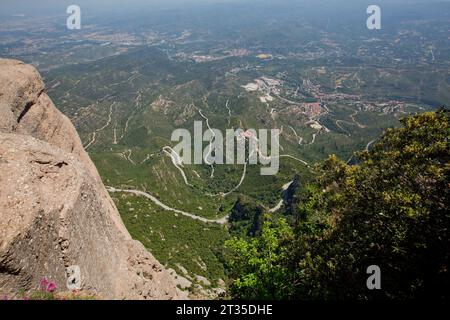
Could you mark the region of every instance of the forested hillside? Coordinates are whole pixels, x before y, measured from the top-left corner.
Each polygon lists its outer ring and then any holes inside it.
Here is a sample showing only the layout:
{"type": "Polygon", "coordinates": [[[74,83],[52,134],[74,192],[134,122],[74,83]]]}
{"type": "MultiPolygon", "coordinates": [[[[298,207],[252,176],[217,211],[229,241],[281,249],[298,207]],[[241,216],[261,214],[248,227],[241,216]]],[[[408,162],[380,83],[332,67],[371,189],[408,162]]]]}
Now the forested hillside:
{"type": "Polygon", "coordinates": [[[408,117],[402,120],[402,127],[387,130],[371,151],[366,151],[358,154],[359,164],[349,165],[332,156],[318,166],[319,174],[316,180],[300,189],[295,198],[295,222],[289,225],[284,218],[265,213],[263,226],[259,236],[247,239],[234,239],[227,242],[231,267],[234,271],[233,295],[237,298],[298,299],[395,299],[448,297],[450,241],[450,213],[448,207],[450,200],[450,114],[447,109],[408,117]],[[376,265],[381,269],[381,290],[368,290],[366,283],[368,277],[367,266],[376,265]]]}

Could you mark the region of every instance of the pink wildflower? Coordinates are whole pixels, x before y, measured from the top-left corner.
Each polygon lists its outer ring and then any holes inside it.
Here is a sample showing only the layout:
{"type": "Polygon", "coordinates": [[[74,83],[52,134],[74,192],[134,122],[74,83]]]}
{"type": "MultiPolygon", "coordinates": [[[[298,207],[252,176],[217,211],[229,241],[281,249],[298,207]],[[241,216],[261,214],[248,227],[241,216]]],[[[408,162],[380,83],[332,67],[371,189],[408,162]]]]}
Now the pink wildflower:
{"type": "Polygon", "coordinates": [[[51,293],[55,291],[57,288],[56,284],[54,282],[50,282],[47,287],[47,290],[46,291],[51,293]]]}
{"type": "Polygon", "coordinates": [[[41,279],[40,284],[40,289],[43,291],[47,291],[47,288],[49,284],[49,282],[46,278],[42,278],[44,279],[41,279]]]}
{"type": "Polygon", "coordinates": [[[55,290],[56,292],[57,287],[55,282],[47,280],[48,279],[44,278],[40,281],[40,286],[41,290],[46,292],[53,293],[55,290]]]}

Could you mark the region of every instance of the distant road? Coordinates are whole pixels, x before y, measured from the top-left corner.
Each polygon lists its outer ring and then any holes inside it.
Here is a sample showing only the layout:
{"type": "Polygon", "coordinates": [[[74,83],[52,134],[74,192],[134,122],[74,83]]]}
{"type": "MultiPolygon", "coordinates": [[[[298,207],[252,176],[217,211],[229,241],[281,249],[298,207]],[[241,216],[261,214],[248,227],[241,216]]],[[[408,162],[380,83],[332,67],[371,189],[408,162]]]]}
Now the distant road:
{"type": "Polygon", "coordinates": [[[366,146],[366,149],[364,149],[368,152],[370,150],[370,146],[375,142],[377,141],[375,140],[370,141],[366,146]]]}
{"type": "Polygon", "coordinates": [[[126,193],[133,194],[137,196],[141,196],[146,198],[150,200],[160,207],[167,211],[171,211],[196,220],[206,223],[214,223],[222,225],[226,224],[228,221],[228,216],[218,219],[214,220],[205,218],[194,214],[182,211],[168,206],[164,204],[154,196],[148,193],[141,191],[137,190],[133,190],[119,189],[111,187],[106,187],[107,190],[112,193],[126,193]]]}
{"type": "MultiPolygon", "coordinates": [[[[219,219],[209,219],[190,213],[173,208],[168,206],[164,204],[158,199],[149,193],[138,190],[130,189],[120,189],[112,187],[106,187],[107,191],[111,193],[127,193],[132,194],[136,196],[141,196],[146,198],[150,200],[158,206],[167,211],[171,211],[182,215],[190,218],[196,220],[206,223],[213,223],[221,225],[225,225],[229,220],[229,215],[223,217],[219,219]]],[[[268,211],[272,213],[277,211],[282,208],[283,200],[281,200],[277,206],[268,211]]],[[[286,191],[293,182],[289,182],[282,187],[283,191],[286,191]]]]}

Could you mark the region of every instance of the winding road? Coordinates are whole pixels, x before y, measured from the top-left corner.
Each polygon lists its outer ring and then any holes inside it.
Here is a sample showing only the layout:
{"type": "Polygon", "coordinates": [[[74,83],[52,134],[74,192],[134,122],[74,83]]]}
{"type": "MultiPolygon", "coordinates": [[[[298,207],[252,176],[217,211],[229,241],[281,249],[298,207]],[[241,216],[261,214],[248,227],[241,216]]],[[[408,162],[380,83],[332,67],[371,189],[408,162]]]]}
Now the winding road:
{"type": "Polygon", "coordinates": [[[193,185],[189,183],[186,175],[183,169],[183,163],[181,158],[179,154],[169,146],[165,146],[162,151],[169,156],[170,156],[173,164],[180,172],[186,185],[192,187],[193,187],[193,185]]]}
{"type": "Polygon", "coordinates": [[[373,140],[369,142],[366,146],[365,151],[369,152],[370,148],[371,145],[377,141],[375,140],[373,140]]]}
{"type": "Polygon", "coordinates": [[[84,147],[85,149],[86,150],[96,142],[96,135],[105,129],[109,126],[112,120],[112,114],[114,105],[115,107],[116,102],[113,102],[110,106],[110,108],[107,122],[106,123],[104,126],[96,130],[92,133],[92,138],[90,142],[84,147]]]}
{"type": "Polygon", "coordinates": [[[129,189],[119,189],[111,187],[106,187],[107,191],[111,193],[127,193],[132,194],[136,196],[141,196],[146,198],[150,200],[158,206],[162,208],[167,211],[171,211],[182,215],[190,218],[196,220],[206,223],[217,223],[215,224],[225,225],[228,221],[229,216],[228,215],[219,219],[209,219],[190,213],[179,210],[168,206],[164,204],[158,199],[149,193],[137,190],[129,189]]]}
{"type": "MultiPolygon", "coordinates": [[[[149,193],[138,190],[130,189],[122,189],[111,187],[106,187],[107,191],[111,193],[125,193],[132,194],[136,196],[144,197],[150,200],[155,204],[165,210],[177,213],[190,218],[196,220],[206,223],[213,223],[221,225],[225,225],[229,220],[229,214],[223,217],[218,219],[209,219],[190,213],[167,206],[158,199],[149,193]]],[[[271,213],[278,211],[282,207],[283,203],[283,199],[281,199],[277,206],[268,210],[271,213]]],[[[282,190],[286,191],[293,182],[292,181],[282,186],[282,190]]]]}
{"type": "Polygon", "coordinates": [[[209,162],[208,157],[211,155],[212,151],[212,144],[215,138],[215,134],[211,127],[210,126],[208,117],[207,117],[203,114],[201,109],[198,109],[198,111],[202,118],[204,118],[206,121],[207,126],[212,135],[210,141],[208,154],[204,157],[204,160],[206,164],[211,166],[211,174],[210,178],[214,178],[215,169],[213,164],[209,162]]]}

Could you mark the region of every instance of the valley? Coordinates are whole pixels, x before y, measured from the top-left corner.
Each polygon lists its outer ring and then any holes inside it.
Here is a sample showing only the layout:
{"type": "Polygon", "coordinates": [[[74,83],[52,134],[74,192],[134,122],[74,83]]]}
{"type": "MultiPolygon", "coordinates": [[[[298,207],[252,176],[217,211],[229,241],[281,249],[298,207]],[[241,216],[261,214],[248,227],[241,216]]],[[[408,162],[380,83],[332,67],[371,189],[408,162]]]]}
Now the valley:
{"type": "MultiPolygon", "coordinates": [[[[341,24],[340,19],[322,12],[310,12],[295,7],[296,16],[279,6],[266,5],[256,8],[247,4],[238,5],[238,10],[219,4],[213,15],[207,7],[199,6],[182,13],[175,10],[163,12],[164,19],[157,17],[160,11],[144,16],[137,15],[131,24],[120,29],[106,18],[89,18],[88,25],[77,34],[52,30],[57,22],[49,18],[43,19],[36,30],[24,29],[25,21],[19,19],[5,24],[0,33],[5,40],[0,46],[0,55],[23,59],[37,66],[44,76],[48,94],[63,113],[71,119],[80,135],[85,149],[93,160],[131,235],[142,242],[162,264],[190,283],[182,288],[194,296],[219,297],[228,282],[227,264],[223,256],[223,243],[234,235],[228,219],[242,198],[272,215],[287,215],[285,195],[297,176],[303,185],[317,175],[314,164],[333,154],[349,163],[356,162],[355,152],[370,149],[385,129],[398,126],[402,117],[450,104],[449,47],[447,30],[443,30],[433,10],[426,11],[420,19],[413,16],[397,22],[394,16],[380,33],[370,33],[363,24],[341,24]],[[171,133],[178,128],[188,129],[192,135],[195,121],[201,121],[204,128],[221,130],[280,129],[280,167],[277,176],[260,176],[261,165],[237,164],[183,164],[174,150],[171,133]]],[[[354,13],[358,7],[339,8],[354,13]]],[[[397,15],[401,8],[393,5],[392,9],[397,15]]]]}

